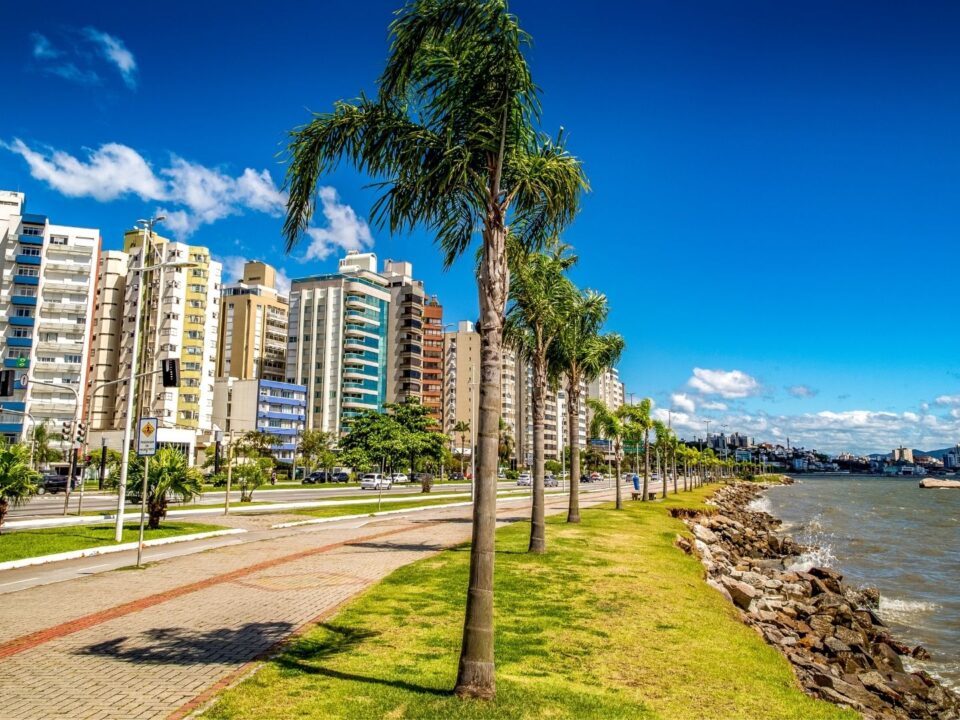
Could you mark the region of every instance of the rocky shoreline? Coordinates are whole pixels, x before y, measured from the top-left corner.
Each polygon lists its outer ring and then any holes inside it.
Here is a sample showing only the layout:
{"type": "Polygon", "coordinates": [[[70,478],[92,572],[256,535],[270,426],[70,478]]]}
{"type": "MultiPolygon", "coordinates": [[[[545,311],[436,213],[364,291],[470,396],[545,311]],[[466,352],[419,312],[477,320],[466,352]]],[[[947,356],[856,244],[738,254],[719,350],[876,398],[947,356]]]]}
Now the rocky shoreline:
{"type": "Polygon", "coordinates": [[[740,609],[742,619],[789,659],[801,684],[809,694],[854,709],[869,719],[911,718],[953,720],[960,718],[960,697],[923,670],[906,670],[902,657],[930,658],[923,647],[910,648],[894,638],[876,613],[880,594],[874,589],[855,589],[843,583],[841,575],[831,569],[815,567],[806,572],[788,569],[808,548],[777,532],[781,521],[766,513],[746,508],[767,486],[750,482],[721,487],[711,500],[716,510],[684,517],[695,538],[678,537],[678,546],[699,557],[706,570],[707,582],[740,609]]]}

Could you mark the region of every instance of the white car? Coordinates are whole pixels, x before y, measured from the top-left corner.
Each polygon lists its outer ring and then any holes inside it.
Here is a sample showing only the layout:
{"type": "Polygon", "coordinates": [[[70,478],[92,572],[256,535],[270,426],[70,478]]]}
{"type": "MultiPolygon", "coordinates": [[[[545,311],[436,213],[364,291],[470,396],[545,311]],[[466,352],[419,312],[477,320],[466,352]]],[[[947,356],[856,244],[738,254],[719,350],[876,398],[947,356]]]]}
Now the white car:
{"type": "Polygon", "coordinates": [[[389,489],[392,484],[391,480],[379,473],[367,473],[362,476],[360,482],[360,489],[389,489]]]}
{"type": "Polygon", "coordinates": [[[518,486],[532,486],[532,477],[530,473],[522,473],[518,476],[517,483],[518,486]]]}
{"type": "Polygon", "coordinates": [[[405,483],[409,482],[409,476],[403,473],[393,473],[390,477],[390,481],[393,483],[405,483]]]}

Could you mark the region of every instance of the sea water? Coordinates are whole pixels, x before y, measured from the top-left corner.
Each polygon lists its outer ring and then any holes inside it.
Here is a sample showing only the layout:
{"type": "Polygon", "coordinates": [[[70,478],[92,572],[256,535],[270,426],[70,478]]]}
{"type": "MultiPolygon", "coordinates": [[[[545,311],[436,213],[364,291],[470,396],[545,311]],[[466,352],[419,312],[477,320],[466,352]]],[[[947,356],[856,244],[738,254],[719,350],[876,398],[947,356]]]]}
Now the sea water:
{"type": "Polygon", "coordinates": [[[898,639],[911,645],[922,644],[933,655],[930,662],[909,661],[909,666],[924,669],[942,679],[949,686],[960,690],[960,489],[919,489],[917,479],[850,475],[798,476],[794,485],[773,487],[753,505],[783,520],[785,532],[799,542],[816,547],[811,553],[799,558],[796,567],[829,566],[843,573],[846,581],[854,586],[871,585],[881,590],[880,615],[898,639]]]}

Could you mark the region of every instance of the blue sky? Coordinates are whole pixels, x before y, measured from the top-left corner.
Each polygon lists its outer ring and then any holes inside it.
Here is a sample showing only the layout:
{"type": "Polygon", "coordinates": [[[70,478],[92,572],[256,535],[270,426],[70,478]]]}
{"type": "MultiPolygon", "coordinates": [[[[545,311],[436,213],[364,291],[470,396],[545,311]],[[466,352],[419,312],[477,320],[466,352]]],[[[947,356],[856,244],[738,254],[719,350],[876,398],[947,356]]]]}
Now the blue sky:
{"type": "MultiPolygon", "coordinates": [[[[960,441],[960,358],[954,285],[960,217],[960,77],[960,7],[956,3],[706,2],[554,2],[531,0],[511,5],[535,40],[529,56],[543,94],[545,130],[567,129],[570,149],[583,160],[593,188],[567,237],[581,256],[573,278],[610,295],[610,326],[628,339],[621,374],[635,396],[650,395],[687,438],[710,425],[832,450],[885,451],[898,442],[931,449],[960,441]]],[[[283,166],[278,159],[286,131],[341,98],[372,90],[387,52],[386,27],[400,0],[221,6],[193,3],[20,3],[4,10],[8,32],[0,56],[7,85],[0,125],[0,187],[27,192],[29,209],[61,223],[99,227],[107,248],[118,247],[124,227],[160,207],[172,217],[166,231],[208,246],[233,270],[242,258],[268,259],[292,277],[333,268],[343,247],[372,247],[381,258],[407,259],[446,306],[448,322],[476,316],[474,279],[467,260],[445,273],[428,236],[393,237],[365,221],[376,192],[347,167],[324,179],[324,210],[308,243],[284,258],[279,237],[283,166]]]]}

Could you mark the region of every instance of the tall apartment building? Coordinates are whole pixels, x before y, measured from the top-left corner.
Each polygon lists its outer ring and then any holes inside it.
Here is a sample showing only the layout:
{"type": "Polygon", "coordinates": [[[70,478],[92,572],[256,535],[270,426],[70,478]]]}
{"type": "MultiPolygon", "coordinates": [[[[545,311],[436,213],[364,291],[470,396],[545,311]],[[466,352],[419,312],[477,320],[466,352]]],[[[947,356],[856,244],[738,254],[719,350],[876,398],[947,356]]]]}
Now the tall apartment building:
{"type": "MultiPolygon", "coordinates": [[[[222,265],[211,260],[208,248],[169,240],[154,233],[147,244],[146,265],[150,267],[164,263],[185,263],[189,267],[166,267],[149,271],[141,302],[141,343],[139,365],[146,373],[158,370],[163,359],[180,359],[180,388],[163,388],[159,373],[145,377],[136,382],[134,416],[156,416],[159,422],[158,443],[182,448],[192,460],[197,441],[209,441],[213,428],[213,401],[220,305],[222,265]]],[[[112,374],[104,370],[100,381],[129,377],[133,347],[136,302],[143,278],[140,270],[145,234],[135,229],[124,234],[124,253],[127,257],[126,275],[122,285],[122,319],[117,350],[112,347],[112,339],[100,334],[118,328],[114,306],[103,300],[95,310],[97,335],[94,341],[105,357],[116,351],[117,363],[112,374]]],[[[129,383],[120,381],[117,386],[113,415],[101,416],[95,430],[121,430],[125,424],[129,383]]],[[[122,267],[120,254],[106,258],[99,282],[104,291],[111,287],[110,297],[117,298],[121,284],[111,280],[110,260],[118,275],[122,267]]],[[[109,441],[112,447],[118,444],[117,433],[111,433],[109,441]]]]}
{"type": "MultiPolygon", "coordinates": [[[[455,451],[469,453],[473,445],[478,423],[480,364],[480,335],[471,321],[461,321],[455,331],[444,333],[443,363],[444,371],[443,398],[443,430],[451,439],[455,451]],[[460,433],[453,432],[453,428],[461,421],[470,423],[470,447],[460,448],[460,433]]],[[[504,349],[501,370],[501,417],[505,425],[504,431],[514,437],[514,455],[518,446],[516,436],[518,424],[517,386],[518,358],[512,350],[504,349]]]]}
{"type": "Polygon", "coordinates": [[[105,251],[100,253],[96,282],[96,287],[92,312],[91,350],[88,362],[88,375],[85,398],[91,429],[109,429],[113,427],[117,401],[118,384],[109,382],[118,378],[117,370],[120,363],[125,307],[125,290],[130,257],[122,251],[105,251]]]}
{"type": "Polygon", "coordinates": [[[423,320],[424,324],[423,355],[422,402],[430,412],[430,416],[437,422],[437,426],[442,428],[443,420],[444,341],[443,308],[435,296],[425,302],[423,320]]]}
{"type": "Polygon", "coordinates": [[[619,377],[619,371],[615,368],[608,368],[595,380],[587,386],[588,397],[600,400],[611,410],[615,410],[625,403],[625,391],[624,386],[619,377]]]}
{"type": "Polygon", "coordinates": [[[387,356],[387,402],[401,402],[408,398],[422,399],[423,381],[424,306],[426,298],[422,282],[412,278],[412,263],[385,260],[382,275],[385,279],[391,295],[389,316],[390,339],[387,356]]]}
{"type": "Polygon", "coordinates": [[[20,192],[0,191],[0,341],[4,367],[16,371],[14,397],[2,400],[3,407],[11,411],[0,415],[0,434],[12,440],[19,440],[31,431],[22,413],[31,414],[35,423],[50,423],[51,432],[57,433],[64,422],[80,419],[87,368],[85,361],[90,349],[91,307],[94,294],[94,280],[100,244],[99,230],[52,224],[46,216],[24,213],[25,196],[20,192]]]}
{"type": "Polygon", "coordinates": [[[340,434],[346,421],[365,410],[381,410],[387,401],[388,365],[391,349],[388,344],[390,316],[391,290],[386,279],[377,272],[376,254],[351,252],[339,262],[338,273],[319,275],[294,280],[291,289],[288,335],[286,380],[306,387],[307,404],[306,427],[340,434]]]}
{"type": "Polygon", "coordinates": [[[243,379],[261,379],[283,383],[286,375],[286,355],[289,299],[276,290],[276,270],[264,262],[246,262],[241,281],[223,286],[220,318],[216,376],[243,379]]]}

